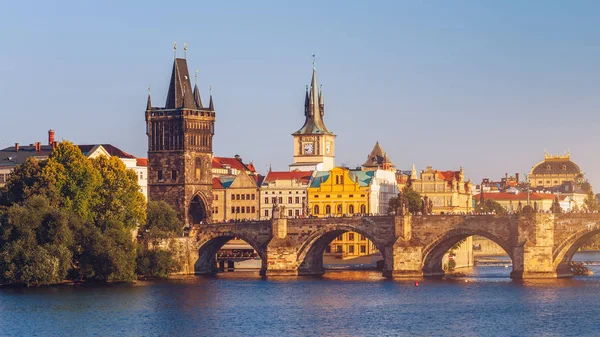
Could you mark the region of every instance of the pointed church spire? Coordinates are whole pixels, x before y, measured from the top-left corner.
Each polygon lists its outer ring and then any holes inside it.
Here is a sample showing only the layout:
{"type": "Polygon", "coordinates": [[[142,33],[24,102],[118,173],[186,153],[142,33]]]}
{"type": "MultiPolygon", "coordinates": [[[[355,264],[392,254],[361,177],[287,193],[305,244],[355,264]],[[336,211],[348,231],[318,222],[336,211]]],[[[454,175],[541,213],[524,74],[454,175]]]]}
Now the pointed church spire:
{"type": "Polygon", "coordinates": [[[324,114],[324,97],[322,88],[322,84],[320,87],[319,94],[319,108],[321,116],[325,115],[324,114]]]}
{"type": "Polygon", "coordinates": [[[202,109],[203,107],[199,91],[197,84],[196,83],[194,89],[193,93],[195,104],[198,109],[202,109]]]}
{"type": "Polygon", "coordinates": [[[212,111],[214,111],[214,107],[212,93],[212,84],[209,89],[210,93],[209,110],[212,111]]]}
{"type": "Polygon", "coordinates": [[[177,57],[174,61],[172,74],[165,106],[166,109],[175,109],[184,108],[195,109],[193,94],[189,77],[189,73],[186,60],[177,57]]]}
{"type": "Polygon", "coordinates": [[[305,115],[306,119],[302,128],[293,134],[327,134],[334,135],[326,127],[323,120],[324,110],[324,98],[323,93],[318,84],[317,80],[315,62],[313,58],[313,70],[310,88],[307,87],[307,92],[305,95],[305,115]]]}
{"type": "Polygon", "coordinates": [[[306,86],[305,103],[305,116],[307,117],[309,116],[310,102],[309,98],[308,85],[306,86]]]}
{"type": "Polygon", "coordinates": [[[148,93],[147,106],[147,110],[151,110],[152,109],[151,100],[150,85],[148,88],[148,93]]]}

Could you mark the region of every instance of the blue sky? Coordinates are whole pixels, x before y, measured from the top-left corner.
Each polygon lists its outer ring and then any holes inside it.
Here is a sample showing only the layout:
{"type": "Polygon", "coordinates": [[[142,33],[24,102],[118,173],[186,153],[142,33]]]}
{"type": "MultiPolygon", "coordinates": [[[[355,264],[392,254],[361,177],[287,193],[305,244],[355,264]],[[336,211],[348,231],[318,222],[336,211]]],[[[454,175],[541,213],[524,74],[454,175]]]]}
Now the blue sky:
{"type": "Polygon", "coordinates": [[[233,1],[156,1],[36,2],[13,1],[0,4],[0,147],[46,141],[48,128],[56,129],[57,137],[79,143],[111,143],[137,156],[146,156],[147,146],[144,123],[147,88],[151,84],[153,105],[164,105],[173,58],[173,41],[178,41],[180,57],[184,41],[188,44],[187,60],[191,71],[198,69],[202,100],[208,102],[208,87],[212,84],[217,118],[214,151],[217,156],[241,155],[245,161],[253,161],[262,173],[270,163],[276,170],[285,170],[292,159],[292,133],[302,126],[304,89],[310,81],[313,53],[317,55],[318,78],[325,94],[325,125],[337,135],[336,164],[361,165],[377,139],[400,169],[409,169],[414,162],[419,170],[429,166],[444,170],[464,168],[467,176],[477,183],[482,177],[499,178],[506,173],[525,173],[544,156],[544,148],[555,155],[569,150],[592,184],[600,184],[599,130],[600,94],[600,1],[233,1]]]}

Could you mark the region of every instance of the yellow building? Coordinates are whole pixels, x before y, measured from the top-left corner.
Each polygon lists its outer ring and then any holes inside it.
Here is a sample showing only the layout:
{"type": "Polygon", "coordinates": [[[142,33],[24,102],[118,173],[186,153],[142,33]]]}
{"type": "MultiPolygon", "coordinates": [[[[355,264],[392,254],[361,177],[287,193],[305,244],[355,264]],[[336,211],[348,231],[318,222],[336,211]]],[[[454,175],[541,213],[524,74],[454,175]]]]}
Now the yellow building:
{"type": "Polygon", "coordinates": [[[529,179],[531,187],[542,187],[546,188],[558,186],[570,181],[580,183],[583,181],[583,174],[578,165],[570,160],[570,154],[562,156],[553,156],[545,153],[544,161],[540,162],[531,168],[529,179]]]}
{"type": "Polygon", "coordinates": [[[252,164],[245,164],[238,155],[234,158],[220,157],[214,157],[212,161],[213,177],[213,185],[212,222],[218,222],[244,220],[254,220],[259,218],[259,201],[258,176],[252,164]]]}
{"type": "Polygon", "coordinates": [[[466,213],[472,211],[472,195],[471,191],[472,187],[470,180],[465,181],[463,169],[461,167],[459,171],[440,171],[432,169],[431,166],[421,172],[420,178],[416,178],[416,172],[413,167],[411,175],[411,187],[423,197],[427,196],[432,203],[432,211],[434,214],[449,213],[466,213]]]}
{"type": "MultiPolygon", "coordinates": [[[[318,217],[339,217],[370,213],[369,200],[369,188],[373,175],[373,171],[352,171],[346,168],[336,167],[329,171],[316,171],[313,175],[311,183],[308,189],[308,200],[310,215],[318,217]]],[[[356,257],[373,254],[376,250],[372,242],[360,234],[352,232],[342,234],[335,239],[326,250],[325,254],[346,258],[356,257]]]]}
{"type": "Polygon", "coordinates": [[[308,196],[309,208],[313,216],[319,217],[336,216],[334,217],[347,216],[351,216],[355,214],[365,214],[369,213],[369,186],[371,177],[366,174],[368,172],[358,171],[353,172],[346,168],[336,167],[329,171],[316,171],[313,176],[308,192],[308,196]]]}

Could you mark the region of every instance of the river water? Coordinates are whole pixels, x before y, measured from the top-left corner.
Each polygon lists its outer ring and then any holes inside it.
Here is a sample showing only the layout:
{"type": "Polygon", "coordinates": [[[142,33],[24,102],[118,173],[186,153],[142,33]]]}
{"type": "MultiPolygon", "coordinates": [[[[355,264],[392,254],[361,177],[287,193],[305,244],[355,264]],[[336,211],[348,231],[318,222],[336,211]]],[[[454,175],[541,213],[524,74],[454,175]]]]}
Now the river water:
{"type": "MultiPolygon", "coordinates": [[[[417,288],[412,280],[405,282],[386,280],[377,271],[331,271],[320,277],[300,277],[292,279],[261,279],[256,272],[223,273],[212,277],[192,276],[179,279],[128,284],[47,287],[43,288],[0,288],[0,336],[304,336],[598,336],[600,319],[600,266],[590,266],[595,276],[533,281],[514,281],[509,278],[510,266],[474,267],[466,278],[443,280],[423,279],[417,288]]],[[[580,260],[590,260],[590,256],[578,256],[580,260]]]]}

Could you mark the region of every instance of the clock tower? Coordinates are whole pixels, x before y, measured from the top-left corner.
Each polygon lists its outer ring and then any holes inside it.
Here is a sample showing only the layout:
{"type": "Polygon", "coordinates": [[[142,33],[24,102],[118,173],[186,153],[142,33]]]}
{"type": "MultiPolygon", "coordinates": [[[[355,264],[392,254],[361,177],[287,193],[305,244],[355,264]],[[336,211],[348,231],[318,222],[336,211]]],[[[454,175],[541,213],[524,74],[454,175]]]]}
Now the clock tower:
{"type": "Polygon", "coordinates": [[[323,171],[330,170],[335,167],[335,139],[336,135],[329,131],[326,127],[323,120],[324,112],[324,98],[322,90],[317,84],[316,69],[313,61],[313,73],[310,88],[307,85],[305,97],[305,110],[304,108],[305,120],[304,125],[297,131],[292,134],[294,142],[294,161],[289,167],[291,171],[297,170],[304,171],[318,170],[323,171]]]}

